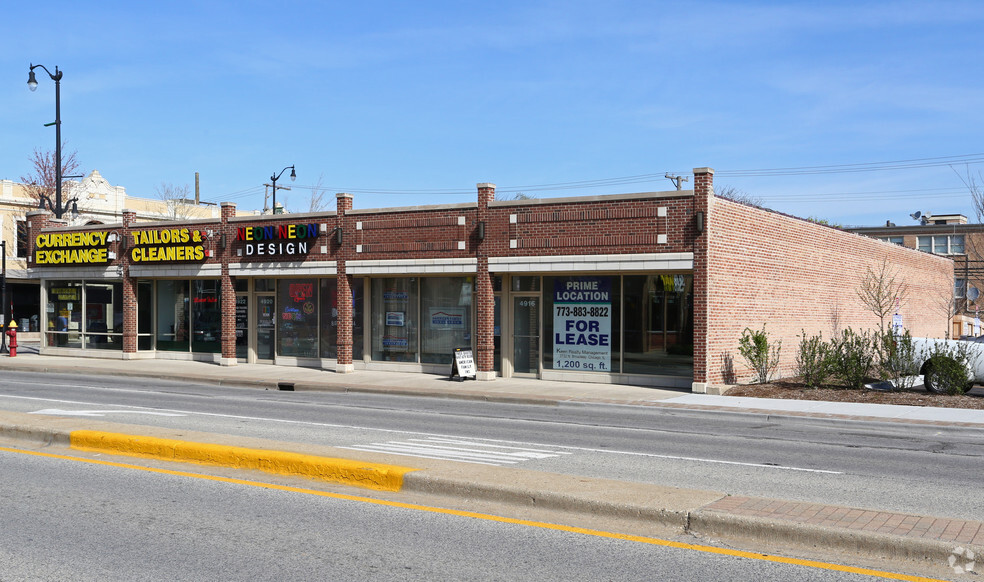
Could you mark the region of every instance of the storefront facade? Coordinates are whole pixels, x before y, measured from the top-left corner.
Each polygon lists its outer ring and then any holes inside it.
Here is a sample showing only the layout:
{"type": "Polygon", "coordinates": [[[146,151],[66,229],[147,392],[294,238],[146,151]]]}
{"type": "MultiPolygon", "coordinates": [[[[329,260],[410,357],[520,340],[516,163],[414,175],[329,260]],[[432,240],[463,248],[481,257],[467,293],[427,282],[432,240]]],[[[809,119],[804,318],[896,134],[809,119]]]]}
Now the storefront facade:
{"type": "MultiPolygon", "coordinates": [[[[702,390],[720,377],[709,319],[719,315],[710,281],[727,270],[728,251],[713,252],[714,205],[711,169],[695,169],[695,190],[538,200],[495,201],[493,184],[478,184],[478,203],[355,211],[351,194],[339,194],[336,213],[236,217],[234,204],[221,205],[221,219],[137,224],[133,213],[125,211],[122,224],[67,229],[42,210],[30,214],[31,274],[41,280],[42,353],[94,357],[197,359],[225,365],[256,363],[315,367],[345,373],[376,369],[448,374],[455,348],[473,349],[479,378],[521,377],[682,387],[702,390]]],[[[753,227],[749,236],[769,237],[753,227]]]]}

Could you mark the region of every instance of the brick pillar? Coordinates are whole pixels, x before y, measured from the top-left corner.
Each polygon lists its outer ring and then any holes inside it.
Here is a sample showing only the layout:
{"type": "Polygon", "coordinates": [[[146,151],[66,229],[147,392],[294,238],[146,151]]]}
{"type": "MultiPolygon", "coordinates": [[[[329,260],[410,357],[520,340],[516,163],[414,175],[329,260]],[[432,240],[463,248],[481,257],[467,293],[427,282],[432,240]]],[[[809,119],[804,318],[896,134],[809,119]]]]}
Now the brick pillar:
{"type": "MultiPolygon", "coordinates": [[[[353,311],[352,280],[346,271],[347,248],[353,248],[351,242],[355,234],[345,217],[346,213],[352,209],[353,203],[353,195],[346,193],[338,193],[336,205],[337,212],[336,223],[336,228],[342,228],[343,238],[343,246],[337,249],[337,294],[336,301],[338,313],[336,343],[337,347],[336,372],[341,373],[349,373],[354,372],[353,354],[353,311]]],[[[335,245],[335,236],[329,236],[328,246],[335,245]]]]}
{"type": "Polygon", "coordinates": [[[32,263],[34,249],[37,235],[40,235],[43,229],[48,227],[53,215],[45,210],[35,210],[27,213],[26,217],[28,229],[28,250],[27,248],[28,263],[32,263]]]}
{"type": "Polygon", "coordinates": [[[496,376],[494,369],[494,294],[491,276],[488,266],[488,249],[491,245],[487,241],[492,231],[488,209],[489,205],[495,198],[495,184],[487,183],[477,183],[478,195],[477,222],[484,224],[485,239],[477,241],[476,250],[477,263],[476,280],[476,363],[477,369],[476,380],[494,380],[496,376]]]}
{"type": "MultiPolygon", "coordinates": [[[[130,225],[136,221],[136,212],[128,209],[122,209],[123,225],[120,235],[120,240],[116,242],[117,264],[121,269],[123,301],[123,358],[128,359],[138,351],[137,325],[139,304],[137,304],[136,287],[136,280],[131,277],[129,269],[130,257],[127,249],[134,247],[130,238],[130,225]]],[[[141,306],[145,309],[152,309],[152,306],[141,306]]]]}
{"type": "Polygon", "coordinates": [[[713,168],[694,168],[694,214],[690,227],[694,236],[693,277],[694,354],[692,392],[708,393],[709,368],[711,361],[708,351],[709,315],[708,253],[711,218],[710,211],[713,206],[713,168]],[[697,232],[698,225],[701,221],[702,216],[703,232],[697,232]]]}
{"type": "Polygon", "coordinates": [[[220,206],[221,210],[221,224],[219,230],[218,245],[213,243],[213,249],[218,246],[217,251],[221,264],[220,296],[221,300],[221,353],[220,364],[224,366],[232,366],[238,363],[236,355],[236,294],[234,280],[230,275],[229,264],[232,246],[231,241],[235,240],[235,229],[229,225],[229,218],[236,216],[236,204],[224,201],[220,206]]]}

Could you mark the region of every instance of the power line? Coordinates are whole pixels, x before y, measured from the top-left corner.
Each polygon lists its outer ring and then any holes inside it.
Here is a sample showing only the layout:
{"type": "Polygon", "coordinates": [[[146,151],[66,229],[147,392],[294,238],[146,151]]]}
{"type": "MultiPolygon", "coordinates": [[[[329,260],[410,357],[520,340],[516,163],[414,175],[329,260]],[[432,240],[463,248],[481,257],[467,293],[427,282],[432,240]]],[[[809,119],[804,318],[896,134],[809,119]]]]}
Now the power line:
{"type": "MultiPolygon", "coordinates": [[[[894,171],[984,163],[984,154],[966,154],[952,156],[851,164],[732,170],[719,170],[715,172],[716,177],[742,178],[749,177],[768,177],[843,174],[880,171],[894,171]]],[[[660,181],[665,179],[664,172],[575,181],[497,187],[497,193],[512,194],[523,192],[536,192],[601,188],[660,181]]],[[[400,189],[386,189],[327,185],[317,186],[293,185],[298,189],[373,195],[420,196],[472,196],[475,190],[448,188],[400,189]]],[[[933,190],[908,190],[852,193],[846,192],[822,195],[810,194],[813,199],[836,199],[823,197],[840,196],[851,196],[853,200],[860,195],[873,194],[896,195],[907,192],[924,192],[960,189],[938,188],[933,190]]],[[[221,196],[225,199],[242,198],[259,194],[262,187],[257,186],[221,196]]],[[[772,199],[780,198],[797,199],[796,195],[768,197],[772,199]]]]}

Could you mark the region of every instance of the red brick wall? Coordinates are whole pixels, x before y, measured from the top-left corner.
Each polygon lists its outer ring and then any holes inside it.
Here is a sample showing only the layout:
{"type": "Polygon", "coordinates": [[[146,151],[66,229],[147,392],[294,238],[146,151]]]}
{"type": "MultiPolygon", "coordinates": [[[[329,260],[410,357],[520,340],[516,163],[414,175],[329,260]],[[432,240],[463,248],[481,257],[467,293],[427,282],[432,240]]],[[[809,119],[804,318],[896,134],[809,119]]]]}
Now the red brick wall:
{"type": "Polygon", "coordinates": [[[497,204],[489,207],[484,248],[489,256],[501,257],[582,254],[676,253],[693,251],[694,234],[692,225],[693,197],[689,193],[679,196],[608,200],[593,198],[552,203],[548,200],[504,205],[497,204]],[[659,207],[667,208],[666,216],[657,216],[659,207]],[[667,235],[666,243],[657,243],[660,234],[667,235]],[[510,240],[517,240],[517,248],[510,248],[510,240]],[[514,214],[517,221],[510,222],[514,214]]]}
{"type": "Polygon", "coordinates": [[[950,297],[953,285],[953,261],[804,220],[712,197],[708,214],[707,345],[706,381],[712,385],[752,380],[753,375],[738,352],[738,341],[745,327],[760,329],[764,322],[771,341],[782,340],[781,364],[776,377],[793,375],[800,336],[821,333],[826,338],[845,329],[870,330],[879,328],[879,318],[864,308],[856,294],[867,267],[879,270],[883,259],[889,261],[890,269],[909,285],[908,300],[900,309],[906,327],[916,336],[943,337],[950,321],[939,304],[940,297],[950,297]],[[733,375],[729,368],[729,358],[733,363],[733,375]]]}
{"type": "Polygon", "coordinates": [[[353,247],[347,258],[358,260],[375,260],[429,258],[462,258],[474,256],[474,232],[476,221],[476,207],[463,208],[409,209],[399,211],[363,212],[351,211],[347,215],[346,235],[351,234],[353,247]],[[459,217],[465,217],[465,224],[459,224],[459,217]],[[458,249],[461,241],[466,243],[464,249],[458,249]],[[356,252],[355,246],[361,246],[361,252],[356,252]]]}

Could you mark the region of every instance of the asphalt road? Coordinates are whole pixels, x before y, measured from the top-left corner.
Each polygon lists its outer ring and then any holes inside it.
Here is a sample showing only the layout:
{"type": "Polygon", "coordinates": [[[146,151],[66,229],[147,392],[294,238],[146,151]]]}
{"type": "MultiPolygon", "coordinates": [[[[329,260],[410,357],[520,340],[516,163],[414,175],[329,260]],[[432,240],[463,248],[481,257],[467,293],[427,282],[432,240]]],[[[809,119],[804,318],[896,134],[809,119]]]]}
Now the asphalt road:
{"type": "Polygon", "coordinates": [[[272,391],[117,378],[74,377],[28,373],[7,373],[0,384],[0,409],[52,415],[85,414],[104,420],[334,446],[359,450],[405,454],[408,459],[437,456],[461,461],[749,495],[818,502],[984,521],[984,506],[975,494],[984,462],[983,430],[893,423],[856,422],[629,406],[583,405],[539,406],[379,395],[272,391]]]}
{"type": "Polygon", "coordinates": [[[97,465],[75,460],[0,449],[0,578],[6,581],[31,580],[389,580],[425,581],[456,580],[783,580],[866,580],[871,578],[848,572],[715,553],[692,547],[667,547],[661,540],[624,539],[377,503],[373,501],[219,481],[199,476],[157,473],[114,465],[97,465]]]}

